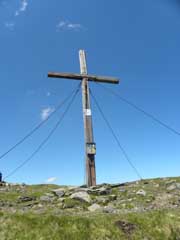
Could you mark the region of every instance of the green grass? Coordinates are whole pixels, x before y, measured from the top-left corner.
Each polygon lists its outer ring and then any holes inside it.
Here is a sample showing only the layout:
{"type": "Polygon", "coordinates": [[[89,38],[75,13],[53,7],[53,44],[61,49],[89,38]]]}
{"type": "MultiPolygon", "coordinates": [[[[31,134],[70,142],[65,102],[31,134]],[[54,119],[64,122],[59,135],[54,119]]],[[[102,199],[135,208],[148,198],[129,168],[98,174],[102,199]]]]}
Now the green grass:
{"type": "Polygon", "coordinates": [[[64,208],[75,208],[80,207],[84,210],[86,210],[89,205],[88,203],[82,202],[78,200],[67,198],[64,200],[64,208]]]}
{"type": "Polygon", "coordinates": [[[27,192],[28,196],[32,196],[39,197],[45,194],[46,193],[50,193],[51,191],[51,190],[59,188],[59,186],[57,185],[46,184],[42,184],[40,185],[30,185],[26,186],[26,194],[27,192]]]}
{"type": "Polygon", "coordinates": [[[63,216],[41,215],[37,215],[30,213],[21,215],[19,214],[12,214],[14,215],[0,213],[0,239],[3,240],[65,240],[122,240],[130,239],[137,240],[147,239],[154,240],[177,240],[180,235],[180,210],[172,211],[164,211],[156,211],[140,214],[134,213],[123,215],[90,214],[86,216],[63,216]],[[117,221],[124,221],[135,225],[134,232],[126,233],[120,228],[116,224],[117,221]]]}

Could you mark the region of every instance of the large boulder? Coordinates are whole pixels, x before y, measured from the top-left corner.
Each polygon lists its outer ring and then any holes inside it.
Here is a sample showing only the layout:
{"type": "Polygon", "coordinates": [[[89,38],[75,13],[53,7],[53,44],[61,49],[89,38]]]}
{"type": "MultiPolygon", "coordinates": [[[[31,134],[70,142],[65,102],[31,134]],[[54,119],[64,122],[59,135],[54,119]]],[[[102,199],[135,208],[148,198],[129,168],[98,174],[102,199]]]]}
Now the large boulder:
{"type": "Polygon", "coordinates": [[[52,191],[55,195],[59,197],[63,197],[65,194],[65,190],[61,188],[60,189],[56,189],[52,190],[52,191]]]}
{"type": "Polygon", "coordinates": [[[174,183],[172,184],[167,187],[167,191],[172,191],[177,189],[180,190],[180,183],[174,183]]]}
{"type": "Polygon", "coordinates": [[[71,199],[75,199],[80,201],[90,203],[91,201],[91,199],[88,193],[86,192],[77,192],[73,193],[70,197],[71,199]]]}
{"type": "Polygon", "coordinates": [[[176,189],[177,189],[176,184],[171,184],[171,185],[167,187],[167,191],[172,191],[176,189]]]}

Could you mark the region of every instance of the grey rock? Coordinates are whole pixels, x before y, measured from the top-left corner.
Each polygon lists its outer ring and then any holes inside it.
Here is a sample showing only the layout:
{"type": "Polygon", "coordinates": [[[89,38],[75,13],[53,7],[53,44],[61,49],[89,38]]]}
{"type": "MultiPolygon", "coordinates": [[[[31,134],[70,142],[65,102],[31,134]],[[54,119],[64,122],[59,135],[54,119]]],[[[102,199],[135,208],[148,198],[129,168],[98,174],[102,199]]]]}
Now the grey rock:
{"type": "Polygon", "coordinates": [[[73,189],[73,192],[88,192],[88,188],[82,188],[78,187],[80,188],[73,189]]]}
{"type": "Polygon", "coordinates": [[[107,197],[103,197],[101,196],[96,198],[97,203],[100,203],[105,204],[109,202],[110,201],[107,197]]]}
{"type": "Polygon", "coordinates": [[[59,203],[63,203],[64,202],[66,198],[62,198],[64,197],[58,199],[58,201],[59,203]]]}
{"type": "Polygon", "coordinates": [[[180,189],[180,183],[176,183],[177,190],[178,189],[180,189]]]}
{"type": "Polygon", "coordinates": [[[171,185],[167,187],[167,191],[172,191],[178,189],[180,189],[180,183],[175,183],[171,184],[171,185]]]}
{"type": "Polygon", "coordinates": [[[176,183],[176,180],[170,180],[166,182],[166,185],[170,185],[171,184],[176,183]]]}
{"type": "Polygon", "coordinates": [[[101,206],[100,205],[95,203],[96,204],[94,204],[89,207],[88,206],[88,210],[91,212],[94,212],[100,210],[101,210],[101,206]]]}
{"type": "Polygon", "coordinates": [[[170,185],[168,188],[167,186],[167,191],[172,191],[176,189],[176,187],[177,189],[176,184],[174,184],[170,185]]]}
{"type": "Polygon", "coordinates": [[[102,187],[99,189],[98,190],[99,195],[106,195],[111,194],[111,189],[108,187],[102,187]]]}
{"type": "Polygon", "coordinates": [[[86,192],[75,192],[77,193],[73,193],[70,197],[72,199],[74,199],[89,203],[91,202],[91,199],[88,193],[86,192]]]}
{"type": "Polygon", "coordinates": [[[56,189],[52,190],[52,191],[55,195],[59,197],[63,197],[65,194],[65,193],[64,189],[60,188],[61,189],[56,189]]]}
{"type": "Polygon", "coordinates": [[[51,202],[55,199],[54,198],[46,195],[45,196],[41,196],[40,199],[40,201],[45,202],[51,202]]]}
{"type": "Polygon", "coordinates": [[[89,188],[87,192],[91,194],[100,195],[106,195],[111,194],[112,190],[109,186],[102,186],[102,187],[94,189],[95,188],[89,188]]]}
{"type": "Polygon", "coordinates": [[[0,192],[8,192],[8,189],[6,188],[0,188],[0,192]]]}
{"type": "Polygon", "coordinates": [[[39,207],[37,208],[42,208],[43,206],[43,205],[39,203],[37,206],[39,207]]]}
{"type": "Polygon", "coordinates": [[[74,191],[78,188],[80,187],[72,186],[68,186],[67,189],[69,191],[74,191]]]}
{"type": "Polygon", "coordinates": [[[54,198],[54,194],[48,193],[44,194],[49,197],[54,198]]]}
{"type": "Polygon", "coordinates": [[[112,213],[110,214],[114,213],[118,213],[118,210],[112,206],[106,206],[103,208],[103,212],[106,213],[112,213]]]}
{"type": "Polygon", "coordinates": [[[125,188],[119,188],[119,191],[123,193],[127,191],[125,188]]]}
{"type": "Polygon", "coordinates": [[[135,193],[138,194],[136,195],[146,196],[146,192],[142,189],[141,189],[135,193]]]}
{"type": "Polygon", "coordinates": [[[96,190],[100,189],[102,187],[110,187],[110,185],[105,183],[101,184],[94,186],[92,186],[88,189],[96,190]]]}
{"type": "Polygon", "coordinates": [[[27,202],[36,200],[36,197],[22,196],[21,195],[18,199],[18,202],[27,202]]]}

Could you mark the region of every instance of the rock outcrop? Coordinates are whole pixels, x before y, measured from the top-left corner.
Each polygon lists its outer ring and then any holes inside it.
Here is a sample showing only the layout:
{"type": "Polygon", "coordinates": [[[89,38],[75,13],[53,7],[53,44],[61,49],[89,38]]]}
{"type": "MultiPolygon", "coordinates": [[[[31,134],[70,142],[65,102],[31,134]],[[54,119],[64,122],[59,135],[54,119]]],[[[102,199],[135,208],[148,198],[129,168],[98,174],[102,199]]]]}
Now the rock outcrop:
{"type": "Polygon", "coordinates": [[[74,214],[82,212],[99,212],[110,213],[133,212],[143,212],[155,209],[166,209],[164,208],[172,209],[180,207],[180,178],[165,178],[163,179],[152,179],[120,184],[102,184],[94,187],[88,188],[84,186],[78,187],[64,187],[49,185],[29,186],[25,184],[13,184],[3,183],[0,187],[0,210],[9,212],[20,211],[28,211],[39,212],[45,211],[56,212],[61,211],[63,212],[70,211],[74,214]]]}

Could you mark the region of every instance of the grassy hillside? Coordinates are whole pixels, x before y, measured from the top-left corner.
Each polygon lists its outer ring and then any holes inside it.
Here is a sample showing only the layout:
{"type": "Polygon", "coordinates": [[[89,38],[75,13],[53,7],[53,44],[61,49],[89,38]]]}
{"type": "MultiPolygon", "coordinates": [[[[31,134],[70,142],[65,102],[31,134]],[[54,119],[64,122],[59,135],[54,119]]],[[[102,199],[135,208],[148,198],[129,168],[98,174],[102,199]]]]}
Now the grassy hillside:
{"type": "Polygon", "coordinates": [[[36,185],[32,186],[22,185],[7,185],[0,186],[0,240],[31,240],[62,240],[86,240],[119,240],[157,240],[176,240],[180,239],[180,178],[166,178],[164,179],[158,179],[146,180],[130,183],[111,185],[105,184],[95,188],[87,189],[83,187],[66,187],[51,185],[36,185]]]}
{"type": "Polygon", "coordinates": [[[23,240],[41,240],[39,239],[48,240],[61,240],[59,239],[76,240],[86,239],[93,240],[97,239],[102,240],[109,239],[113,240],[122,239],[122,240],[129,239],[139,240],[154,239],[171,240],[180,239],[180,211],[169,211],[164,210],[160,211],[151,211],[147,213],[136,213],[115,215],[95,214],[90,214],[82,216],[73,216],[69,215],[63,216],[58,216],[46,214],[34,214],[30,213],[22,214],[10,214],[0,213],[0,240],[7,240],[14,239],[23,240]]]}

